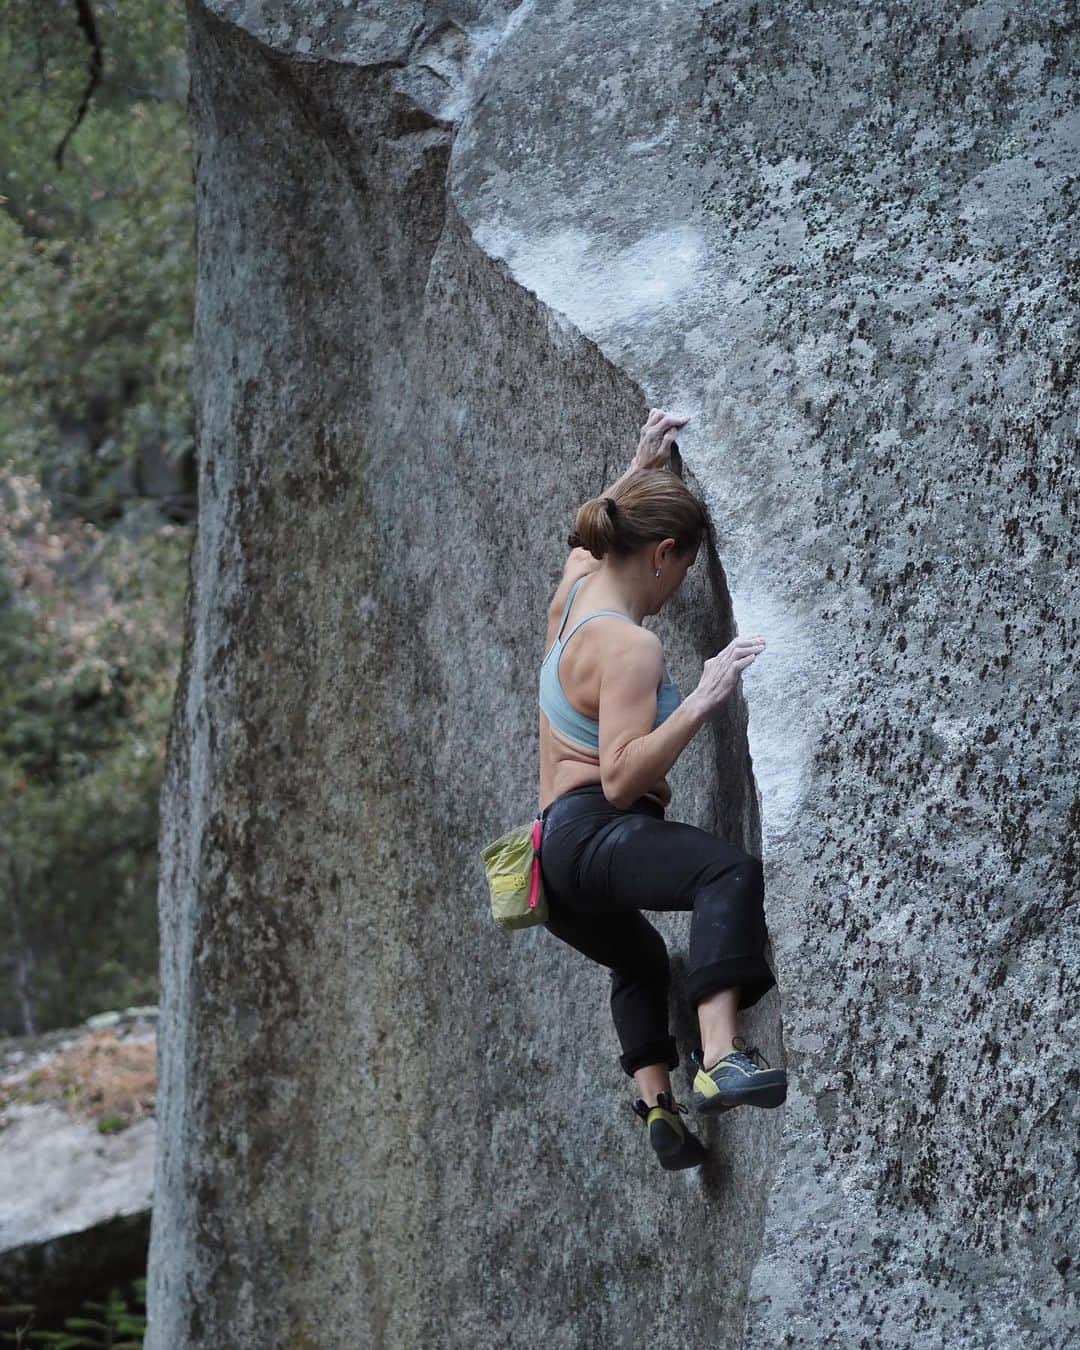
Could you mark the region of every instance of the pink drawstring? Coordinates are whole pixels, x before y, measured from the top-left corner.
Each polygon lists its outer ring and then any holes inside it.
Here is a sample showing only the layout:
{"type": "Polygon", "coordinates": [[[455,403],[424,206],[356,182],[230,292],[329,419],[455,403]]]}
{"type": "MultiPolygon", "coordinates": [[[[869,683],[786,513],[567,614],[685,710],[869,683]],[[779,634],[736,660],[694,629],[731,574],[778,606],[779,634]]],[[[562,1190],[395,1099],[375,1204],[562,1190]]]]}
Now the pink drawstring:
{"type": "Polygon", "coordinates": [[[540,877],[539,854],[542,829],[542,823],[539,819],[535,819],[532,828],[532,836],[533,856],[531,878],[528,905],[530,909],[535,908],[537,901],[540,877]]]}

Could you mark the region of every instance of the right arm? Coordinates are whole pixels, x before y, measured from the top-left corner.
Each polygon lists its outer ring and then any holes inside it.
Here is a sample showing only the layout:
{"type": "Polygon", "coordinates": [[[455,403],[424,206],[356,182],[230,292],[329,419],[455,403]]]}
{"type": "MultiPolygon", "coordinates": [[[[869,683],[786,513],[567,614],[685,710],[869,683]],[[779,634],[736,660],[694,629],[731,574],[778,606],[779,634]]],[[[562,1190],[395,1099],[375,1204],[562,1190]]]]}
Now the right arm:
{"type": "Polygon", "coordinates": [[[651,729],[655,717],[657,688],[663,673],[662,645],[658,636],[640,627],[626,636],[604,666],[599,693],[599,749],[601,781],[605,797],[615,806],[623,810],[666,775],[684,748],[735,688],[741,671],[755,659],[765,645],[762,636],[736,637],[728,647],[705,662],[700,683],[657,728],[651,729]]]}
{"type": "Polygon", "coordinates": [[[661,725],[651,730],[656,710],[658,684],[663,676],[662,644],[655,634],[639,628],[625,639],[604,664],[599,693],[599,749],[601,781],[605,797],[615,806],[623,810],[665,776],[679,755],[709,716],[708,710],[694,692],[684,699],[661,725]]]}

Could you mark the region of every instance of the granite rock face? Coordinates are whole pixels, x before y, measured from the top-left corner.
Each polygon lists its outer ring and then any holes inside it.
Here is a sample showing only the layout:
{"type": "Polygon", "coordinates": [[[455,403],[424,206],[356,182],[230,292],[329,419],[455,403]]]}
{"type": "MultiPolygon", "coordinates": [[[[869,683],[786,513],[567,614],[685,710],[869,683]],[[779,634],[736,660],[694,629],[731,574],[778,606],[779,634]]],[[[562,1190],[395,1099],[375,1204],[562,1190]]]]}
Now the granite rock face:
{"type": "MultiPolygon", "coordinates": [[[[1076,16],[1062,4],[372,4],[189,2],[199,268],[195,331],[200,493],[185,646],[162,803],[162,973],[157,1164],[148,1346],[985,1346],[1064,1346],[1075,1310],[1076,883],[1077,143],[1076,16]],[[672,815],[722,834],[763,857],[778,984],[746,1027],[792,1080],[784,1109],[735,1112],[704,1129],[715,1158],[698,1174],[662,1175],[629,1113],[602,972],[537,929],[505,938],[488,920],[478,847],[535,809],[536,668],[573,510],[624,468],[650,403],[691,412],[683,459],[712,514],[720,556],[655,621],[683,690],[735,631],[765,633],[769,646],[726,711],[674,767],[672,815]]],[[[658,916],[679,964],[686,916],[658,916]]]]}

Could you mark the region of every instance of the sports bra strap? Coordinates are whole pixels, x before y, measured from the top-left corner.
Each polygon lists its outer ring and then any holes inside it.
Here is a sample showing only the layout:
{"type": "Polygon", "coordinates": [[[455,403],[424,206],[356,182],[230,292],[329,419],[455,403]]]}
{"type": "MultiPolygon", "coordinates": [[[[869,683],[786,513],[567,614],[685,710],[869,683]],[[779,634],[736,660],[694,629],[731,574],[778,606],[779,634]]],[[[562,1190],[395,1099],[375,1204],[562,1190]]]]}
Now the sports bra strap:
{"type": "Polygon", "coordinates": [[[611,609],[601,609],[590,613],[582,617],[574,626],[567,635],[564,641],[564,645],[583,623],[594,617],[605,615],[610,615],[625,618],[627,621],[634,622],[629,615],[622,612],[611,609]]]}
{"type": "MultiPolygon", "coordinates": [[[[561,638],[563,629],[573,600],[578,587],[589,573],[583,573],[575,582],[571,588],[564,606],[556,639],[561,638]]],[[[610,609],[601,609],[590,613],[582,617],[574,626],[567,635],[567,641],[587,619],[600,615],[612,615],[624,618],[633,623],[632,617],[623,612],[610,609]]]]}
{"type": "Polygon", "coordinates": [[[588,573],[583,573],[573,584],[565,601],[556,638],[557,639],[561,636],[567,617],[577,589],[581,582],[588,573]]]}

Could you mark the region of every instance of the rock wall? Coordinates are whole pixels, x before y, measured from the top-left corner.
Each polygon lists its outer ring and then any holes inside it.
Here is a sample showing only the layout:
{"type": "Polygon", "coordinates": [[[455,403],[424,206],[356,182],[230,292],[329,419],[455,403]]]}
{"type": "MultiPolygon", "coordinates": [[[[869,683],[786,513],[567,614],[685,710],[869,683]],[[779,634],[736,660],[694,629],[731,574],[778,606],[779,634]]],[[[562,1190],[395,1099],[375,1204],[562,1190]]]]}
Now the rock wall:
{"type": "MultiPolygon", "coordinates": [[[[199,267],[195,333],[200,495],[183,660],[162,803],[162,1011],[148,1346],[936,1346],[1063,1345],[1077,1293],[1071,1255],[1076,935],[1075,644],[1077,28],[1065,4],[646,4],[189,3],[199,267]],[[676,764],[672,812],[763,855],[778,984],[747,1027],[792,1080],[781,1112],[738,1112],[704,1129],[716,1157],[700,1174],[662,1175],[628,1109],[602,973],[540,931],[501,936],[488,920],[477,847],[535,807],[535,667],[574,508],[623,468],[650,402],[694,413],[683,456],[713,515],[720,557],[656,622],[683,688],[738,627],[769,639],[740,699],[676,764]]],[[[685,915],[658,919],[676,952],[685,949],[685,915]]]]}

